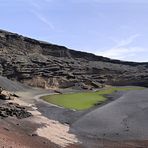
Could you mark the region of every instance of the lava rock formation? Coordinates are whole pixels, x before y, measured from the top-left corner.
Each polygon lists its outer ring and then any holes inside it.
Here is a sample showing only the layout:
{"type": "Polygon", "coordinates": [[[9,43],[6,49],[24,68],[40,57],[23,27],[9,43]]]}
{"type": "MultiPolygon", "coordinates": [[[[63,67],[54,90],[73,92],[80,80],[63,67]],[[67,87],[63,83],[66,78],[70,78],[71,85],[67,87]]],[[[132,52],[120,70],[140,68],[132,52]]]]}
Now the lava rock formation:
{"type": "Polygon", "coordinates": [[[75,88],[90,89],[102,87],[105,85],[131,85],[148,86],[148,63],[124,62],[125,61],[114,60],[100,56],[97,56],[93,54],[72,50],[62,46],[55,45],[48,43],[36,40],[16,34],[0,30],[0,75],[4,76],[10,79],[18,81],[33,86],[47,88],[68,88],[70,87],[75,88]]]}

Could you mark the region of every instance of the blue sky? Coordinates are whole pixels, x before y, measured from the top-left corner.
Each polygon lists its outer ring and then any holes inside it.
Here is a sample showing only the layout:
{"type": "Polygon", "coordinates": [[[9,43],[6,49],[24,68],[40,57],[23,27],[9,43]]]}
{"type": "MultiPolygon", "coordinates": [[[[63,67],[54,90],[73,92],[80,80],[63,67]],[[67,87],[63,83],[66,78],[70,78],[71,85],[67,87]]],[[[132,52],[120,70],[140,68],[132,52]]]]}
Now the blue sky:
{"type": "Polygon", "coordinates": [[[67,46],[69,48],[94,53],[98,55],[101,55],[116,59],[131,61],[148,61],[148,0],[0,0],[0,28],[6,30],[17,33],[37,39],[47,41],[51,43],[67,46]]]}

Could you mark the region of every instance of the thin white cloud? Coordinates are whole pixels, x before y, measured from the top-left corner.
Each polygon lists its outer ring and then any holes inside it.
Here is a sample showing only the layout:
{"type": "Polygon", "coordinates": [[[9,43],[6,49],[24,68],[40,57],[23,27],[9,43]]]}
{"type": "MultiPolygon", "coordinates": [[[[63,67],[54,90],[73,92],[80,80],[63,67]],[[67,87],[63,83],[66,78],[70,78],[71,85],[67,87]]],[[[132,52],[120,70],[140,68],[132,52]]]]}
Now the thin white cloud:
{"type": "Polygon", "coordinates": [[[137,34],[133,35],[125,39],[118,41],[116,41],[116,47],[120,47],[128,45],[132,43],[136,38],[140,36],[140,34],[137,34]]]}
{"type": "Polygon", "coordinates": [[[48,21],[50,20],[46,18],[42,13],[43,7],[45,5],[42,5],[46,3],[44,2],[51,2],[54,0],[41,0],[43,1],[39,0],[34,1],[36,0],[26,0],[26,1],[30,6],[30,10],[29,11],[35,15],[38,19],[52,30],[55,30],[55,27],[51,21],[48,21]]]}
{"type": "Polygon", "coordinates": [[[139,61],[143,61],[139,57],[140,54],[147,54],[148,56],[148,50],[145,48],[137,47],[129,45],[134,42],[136,38],[140,36],[139,34],[135,34],[137,35],[133,35],[123,40],[117,42],[118,41],[115,41],[116,43],[117,44],[113,47],[107,50],[100,52],[96,53],[96,54],[111,58],[115,59],[126,60],[132,61],[130,60],[139,61]]]}
{"type": "Polygon", "coordinates": [[[117,59],[125,60],[129,58],[129,60],[135,56],[139,55],[141,52],[145,52],[148,50],[143,48],[137,47],[121,47],[117,48],[114,48],[107,50],[103,52],[98,53],[103,56],[112,58],[117,59]]]}
{"type": "Polygon", "coordinates": [[[32,11],[34,10],[30,11],[43,23],[49,27],[50,29],[55,30],[55,28],[51,21],[50,21],[44,16],[40,13],[36,11],[32,11]]]}

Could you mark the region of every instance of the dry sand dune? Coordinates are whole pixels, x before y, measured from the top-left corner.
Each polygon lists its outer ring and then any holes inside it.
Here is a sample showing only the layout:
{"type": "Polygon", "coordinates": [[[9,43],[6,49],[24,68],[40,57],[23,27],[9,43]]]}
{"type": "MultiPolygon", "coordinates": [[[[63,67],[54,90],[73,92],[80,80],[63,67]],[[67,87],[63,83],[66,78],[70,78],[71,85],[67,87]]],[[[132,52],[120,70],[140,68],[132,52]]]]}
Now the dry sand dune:
{"type": "Polygon", "coordinates": [[[117,100],[114,101],[91,112],[84,116],[73,124],[72,127],[73,129],[82,134],[94,135],[100,138],[103,138],[115,140],[123,140],[136,139],[140,140],[148,139],[148,89],[144,89],[146,90],[131,91],[123,96],[117,100]]]}

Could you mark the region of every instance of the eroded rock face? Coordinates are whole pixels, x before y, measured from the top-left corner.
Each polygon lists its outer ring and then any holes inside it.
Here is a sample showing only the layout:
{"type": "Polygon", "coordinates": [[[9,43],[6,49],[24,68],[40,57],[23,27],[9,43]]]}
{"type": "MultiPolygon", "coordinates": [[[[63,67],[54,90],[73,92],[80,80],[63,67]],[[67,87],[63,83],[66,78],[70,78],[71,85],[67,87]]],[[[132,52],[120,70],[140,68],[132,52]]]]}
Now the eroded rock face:
{"type": "Polygon", "coordinates": [[[89,89],[101,87],[107,84],[116,85],[135,85],[148,86],[148,63],[143,63],[125,62],[102,57],[87,53],[71,50],[64,47],[51,44],[35,40],[15,34],[0,30],[0,74],[7,77],[7,78],[15,80],[34,86],[46,88],[57,88],[61,87],[63,88],[72,87],[76,87],[80,88],[89,89]]]}

